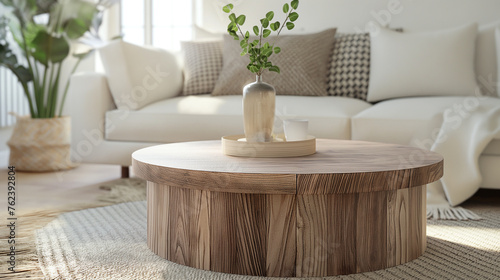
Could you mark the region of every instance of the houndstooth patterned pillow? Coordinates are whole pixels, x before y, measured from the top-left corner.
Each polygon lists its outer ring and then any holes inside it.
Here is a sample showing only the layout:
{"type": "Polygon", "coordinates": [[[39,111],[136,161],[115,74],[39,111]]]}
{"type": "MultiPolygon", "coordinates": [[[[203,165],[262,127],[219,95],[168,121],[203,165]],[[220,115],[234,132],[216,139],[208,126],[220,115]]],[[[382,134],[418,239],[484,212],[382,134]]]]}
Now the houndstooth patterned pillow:
{"type": "Polygon", "coordinates": [[[190,95],[207,94],[212,92],[217,81],[222,67],[222,40],[220,41],[190,42],[181,42],[181,47],[183,52],[184,62],[184,83],[182,95],[190,95]]]}
{"type": "Polygon", "coordinates": [[[366,100],[368,91],[370,68],[370,37],[368,33],[350,34],[340,33],[336,35],[335,45],[333,51],[330,72],[328,79],[328,94],[332,96],[342,96],[366,100]]]}

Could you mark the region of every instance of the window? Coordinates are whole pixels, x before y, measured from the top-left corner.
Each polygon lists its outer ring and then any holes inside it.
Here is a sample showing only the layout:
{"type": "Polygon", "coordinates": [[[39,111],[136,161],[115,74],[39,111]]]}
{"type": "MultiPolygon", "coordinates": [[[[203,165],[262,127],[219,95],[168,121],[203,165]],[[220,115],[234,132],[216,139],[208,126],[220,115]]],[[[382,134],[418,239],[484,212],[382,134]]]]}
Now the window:
{"type": "Polygon", "coordinates": [[[180,50],[180,41],[190,40],[193,38],[194,0],[184,0],[180,1],[172,0],[121,0],[121,33],[124,34],[124,40],[131,43],[141,45],[150,45],[171,50],[180,50]]]}

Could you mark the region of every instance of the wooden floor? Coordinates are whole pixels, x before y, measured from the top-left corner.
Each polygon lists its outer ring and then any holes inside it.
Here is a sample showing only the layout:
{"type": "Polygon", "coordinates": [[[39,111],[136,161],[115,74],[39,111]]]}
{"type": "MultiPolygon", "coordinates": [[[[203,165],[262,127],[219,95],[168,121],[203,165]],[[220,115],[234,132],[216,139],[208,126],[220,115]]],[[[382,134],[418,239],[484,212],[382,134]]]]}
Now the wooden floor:
{"type": "MultiPolygon", "coordinates": [[[[103,192],[99,187],[102,183],[114,180],[120,178],[121,171],[120,166],[87,164],[83,164],[73,170],[58,172],[36,173],[16,172],[16,209],[18,214],[35,210],[40,210],[58,208],[66,205],[78,203],[85,203],[94,200],[96,196],[103,192]]],[[[7,182],[8,150],[4,149],[0,149],[0,182],[7,182]]],[[[0,197],[0,209],[7,209],[6,188],[6,183],[0,187],[1,196],[0,197]]]]}

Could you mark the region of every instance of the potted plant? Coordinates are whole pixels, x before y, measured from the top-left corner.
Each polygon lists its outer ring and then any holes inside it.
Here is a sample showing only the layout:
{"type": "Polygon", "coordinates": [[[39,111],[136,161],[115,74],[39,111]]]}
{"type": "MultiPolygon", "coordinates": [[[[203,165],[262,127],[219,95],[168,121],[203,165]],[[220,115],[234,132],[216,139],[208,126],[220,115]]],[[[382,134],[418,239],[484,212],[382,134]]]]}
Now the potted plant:
{"type": "Polygon", "coordinates": [[[285,19],[282,23],[276,20],[273,23],[274,15],[273,11],[268,12],[264,18],[260,19],[260,25],[255,25],[252,29],[253,33],[256,37],[252,38],[249,31],[243,32],[242,27],[246,20],[246,15],[238,15],[232,12],[235,5],[229,4],[223,7],[223,11],[230,14],[229,16],[230,22],[227,28],[227,32],[238,41],[242,49],[241,55],[249,57],[249,63],[246,68],[256,75],[256,82],[246,85],[243,90],[243,108],[245,137],[248,142],[268,142],[272,141],[272,135],[275,111],[275,90],[273,86],[262,81],[262,75],[267,70],[280,73],[280,68],[272,63],[270,59],[273,54],[280,54],[281,48],[275,45],[277,39],[285,26],[288,30],[292,30],[295,26],[294,22],[300,17],[296,11],[299,4],[299,0],[293,0],[290,4],[285,3],[282,10],[285,15],[285,19]],[[272,39],[272,43],[265,41],[274,32],[278,33],[272,39]]]}
{"type": "MultiPolygon", "coordinates": [[[[12,136],[8,142],[11,151],[9,163],[22,171],[50,171],[66,169],[73,167],[70,157],[70,118],[62,115],[65,99],[69,85],[69,79],[65,82],[61,80],[62,64],[69,58],[72,51],[72,43],[81,42],[90,42],[99,38],[98,31],[102,21],[103,11],[116,1],[109,1],[101,0],[96,3],[82,0],[0,0],[0,6],[5,12],[0,18],[0,66],[10,69],[17,78],[22,87],[29,105],[30,116],[17,116],[17,121],[12,136]],[[58,96],[61,91],[63,96],[58,96]]],[[[76,62],[70,74],[73,74],[82,60],[91,52],[92,48],[90,50],[79,54],[73,52],[76,62]]]]}

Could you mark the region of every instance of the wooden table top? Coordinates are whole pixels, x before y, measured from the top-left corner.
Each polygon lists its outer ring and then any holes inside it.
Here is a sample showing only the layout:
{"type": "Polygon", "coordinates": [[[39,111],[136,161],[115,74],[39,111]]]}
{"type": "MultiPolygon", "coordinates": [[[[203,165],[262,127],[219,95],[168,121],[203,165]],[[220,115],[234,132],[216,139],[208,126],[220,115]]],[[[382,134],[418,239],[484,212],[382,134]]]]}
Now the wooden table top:
{"type": "Polygon", "coordinates": [[[301,187],[301,192],[310,193],[353,192],[395,189],[424,185],[442,177],[443,157],[437,153],[413,147],[391,144],[345,140],[317,139],[317,153],[309,156],[289,158],[248,158],[227,156],[222,153],[221,141],[203,141],[166,144],[141,149],[132,154],[134,171],[137,176],[152,182],[183,186],[190,185],[190,188],[240,192],[251,183],[253,193],[267,193],[272,192],[269,185],[276,185],[278,193],[297,193],[301,187]],[[318,180],[328,180],[329,190],[315,188],[318,180]],[[372,187],[363,187],[361,191],[359,185],[369,185],[372,187]],[[265,190],[254,186],[260,184],[265,190]],[[301,180],[305,183],[298,187],[301,180]],[[353,191],[354,183],[358,186],[353,191]]]}

